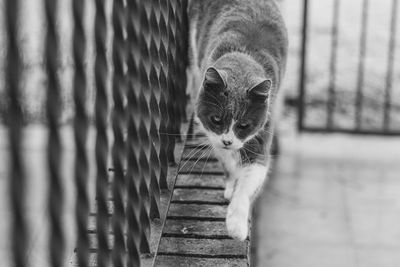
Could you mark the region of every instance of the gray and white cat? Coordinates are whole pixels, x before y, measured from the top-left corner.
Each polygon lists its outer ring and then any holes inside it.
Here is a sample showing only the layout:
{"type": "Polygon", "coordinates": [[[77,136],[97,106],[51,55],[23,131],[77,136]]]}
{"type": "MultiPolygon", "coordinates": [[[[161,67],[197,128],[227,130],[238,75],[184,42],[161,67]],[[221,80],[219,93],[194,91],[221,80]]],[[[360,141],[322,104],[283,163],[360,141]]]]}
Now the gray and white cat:
{"type": "Polygon", "coordinates": [[[277,95],[285,69],[287,53],[287,33],[277,5],[274,0],[191,0],[189,4],[190,36],[190,51],[191,65],[188,71],[188,90],[198,89],[195,113],[196,118],[209,140],[217,157],[224,167],[226,175],[226,185],[224,196],[231,201],[227,210],[226,224],[229,235],[240,240],[245,240],[248,234],[248,221],[252,202],[266,179],[270,161],[270,150],[278,106],[277,95]]]}

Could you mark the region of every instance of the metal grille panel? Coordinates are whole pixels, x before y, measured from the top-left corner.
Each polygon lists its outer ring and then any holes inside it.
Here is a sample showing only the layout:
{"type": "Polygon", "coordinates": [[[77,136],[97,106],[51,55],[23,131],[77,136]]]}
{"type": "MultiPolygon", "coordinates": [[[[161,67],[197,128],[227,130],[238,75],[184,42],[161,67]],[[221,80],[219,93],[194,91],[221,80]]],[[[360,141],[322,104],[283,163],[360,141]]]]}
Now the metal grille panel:
{"type": "Polygon", "coordinates": [[[302,131],[327,132],[338,132],[367,134],[400,135],[400,102],[398,101],[400,80],[397,78],[400,70],[395,64],[395,60],[400,51],[396,45],[398,37],[398,18],[400,13],[398,0],[388,1],[377,6],[377,2],[367,0],[346,2],[339,0],[328,1],[321,10],[320,2],[309,0],[304,0],[300,78],[298,129],[302,131]],[[379,8],[381,13],[387,12],[387,20],[381,20],[382,16],[377,17],[374,8],[379,8]],[[357,23],[348,26],[349,14],[357,18],[357,23]],[[317,13],[324,14],[325,18],[317,20],[317,13]],[[358,30],[356,34],[353,30],[350,37],[349,28],[358,30]],[[388,38],[384,41],[378,40],[387,34],[388,38]],[[329,18],[328,26],[325,19],[329,18]],[[383,65],[380,59],[385,59],[383,65]],[[379,30],[375,28],[378,24],[379,30]]]}
{"type": "MultiPolygon", "coordinates": [[[[151,221],[160,217],[160,191],[168,188],[167,179],[169,166],[174,165],[175,142],[180,139],[181,124],[186,121],[186,112],[185,71],[187,60],[187,35],[186,0],[162,1],[133,1],[113,0],[110,6],[107,1],[95,0],[91,3],[75,0],[71,2],[72,26],[71,56],[73,63],[73,74],[70,81],[75,114],[72,121],[74,145],[74,169],[72,178],[75,192],[76,258],[76,266],[141,266],[141,254],[150,252],[150,242],[153,237],[150,231],[151,221]],[[87,11],[91,5],[94,9],[93,36],[88,35],[85,22],[87,11]],[[90,79],[93,75],[95,84],[94,114],[88,113],[90,79]],[[91,41],[96,51],[93,64],[89,61],[88,48],[91,41]],[[90,130],[95,129],[95,145],[92,150],[88,148],[90,130]],[[96,192],[96,209],[91,211],[90,187],[96,192]],[[95,184],[90,183],[89,174],[92,167],[95,174],[95,184]],[[87,230],[91,221],[94,229],[87,230]],[[94,158],[95,166],[90,163],[90,158],[94,158]]],[[[57,25],[59,7],[57,1],[44,0],[43,4],[46,26],[44,54],[46,74],[46,126],[48,130],[47,154],[49,222],[48,238],[49,266],[63,266],[73,251],[66,251],[66,236],[63,219],[66,198],[63,186],[63,147],[61,138],[62,88],[60,77],[60,59],[65,52],[61,48],[60,30],[57,25]]],[[[6,15],[7,53],[7,96],[9,100],[5,119],[9,132],[11,171],[9,175],[12,222],[13,257],[15,266],[30,266],[24,261],[27,251],[27,234],[24,207],[26,201],[24,197],[25,183],[29,173],[23,166],[22,133],[24,129],[19,86],[20,79],[25,74],[21,67],[18,35],[19,1],[7,1],[4,7],[6,15]]]]}

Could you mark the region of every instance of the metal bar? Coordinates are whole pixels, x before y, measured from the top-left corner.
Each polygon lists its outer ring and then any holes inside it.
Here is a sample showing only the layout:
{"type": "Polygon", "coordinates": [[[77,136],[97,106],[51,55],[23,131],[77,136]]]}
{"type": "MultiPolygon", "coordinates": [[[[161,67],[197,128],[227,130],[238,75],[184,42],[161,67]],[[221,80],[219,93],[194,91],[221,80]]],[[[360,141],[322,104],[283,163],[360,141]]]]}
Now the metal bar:
{"type": "Polygon", "coordinates": [[[384,110],[383,127],[383,131],[389,131],[390,123],[390,115],[392,86],[393,88],[392,82],[394,71],[394,62],[395,54],[396,40],[397,22],[397,18],[398,0],[392,0],[391,19],[390,34],[390,38],[388,52],[388,60],[387,71],[386,82],[385,95],[384,110]]]}
{"type": "Polygon", "coordinates": [[[361,130],[362,109],[363,95],[362,93],[364,84],[365,60],[367,35],[368,14],[369,0],[364,0],[363,2],[361,27],[360,42],[360,52],[358,68],[358,77],[357,86],[356,99],[355,126],[357,130],[361,130]]]}
{"type": "Polygon", "coordinates": [[[151,64],[150,75],[150,88],[152,92],[152,96],[150,104],[151,113],[153,118],[150,131],[155,147],[157,154],[154,164],[157,168],[158,182],[161,188],[167,188],[167,185],[165,167],[161,165],[166,163],[167,161],[162,163],[161,157],[164,157],[164,149],[161,143],[161,137],[160,128],[164,126],[162,119],[161,107],[160,106],[162,95],[162,90],[159,79],[159,73],[162,71],[161,66],[161,62],[159,50],[160,48],[161,36],[157,17],[160,17],[160,4],[158,0],[152,0],[152,7],[150,15],[150,31],[151,35],[150,46],[150,60],[151,64]]]}
{"type": "Polygon", "coordinates": [[[160,87],[158,79],[158,72],[160,69],[160,61],[158,51],[158,45],[160,37],[156,12],[158,5],[157,1],[150,1],[150,9],[147,13],[148,18],[149,36],[148,46],[149,56],[149,62],[148,81],[144,84],[149,86],[143,89],[148,90],[145,94],[150,112],[150,124],[148,130],[150,140],[151,138],[149,156],[151,182],[157,211],[153,214],[158,218],[160,217],[159,211],[160,193],[160,185],[159,185],[161,170],[159,155],[160,147],[160,137],[158,132],[160,123],[160,112],[158,104],[160,97],[160,87]]]}
{"type": "MultiPolygon", "coordinates": [[[[133,91],[136,94],[133,96],[129,96],[130,108],[135,110],[131,111],[130,115],[134,115],[136,116],[131,118],[134,124],[137,137],[133,138],[133,129],[130,129],[131,138],[133,142],[129,144],[132,145],[139,165],[137,170],[138,174],[134,178],[135,185],[138,189],[140,202],[140,209],[138,215],[139,223],[141,227],[139,249],[141,253],[150,253],[150,245],[149,241],[150,237],[150,220],[149,215],[150,207],[149,192],[145,177],[142,170],[143,150],[139,133],[141,125],[141,119],[142,119],[140,102],[141,88],[141,83],[139,71],[142,59],[141,50],[143,46],[146,47],[145,38],[141,36],[142,32],[142,19],[144,8],[142,7],[143,3],[139,1],[136,8],[137,16],[132,16],[133,24],[135,35],[130,35],[130,38],[136,38],[137,46],[132,47],[130,51],[134,55],[130,59],[128,64],[130,80],[133,91]]],[[[134,168],[131,173],[134,174],[134,168]]]]}
{"type": "Polygon", "coordinates": [[[306,115],[305,102],[306,69],[307,61],[307,41],[308,35],[307,37],[308,31],[308,0],[304,0],[303,5],[303,15],[302,20],[303,18],[302,35],[301,51],[300,70],[300,84],[299,93],[298,116],[298,120],[297,127],[300,132],[304,129],[304,119],[306,115]]]}
{"type": "MultiPolygon", "coordinates": [[[[178,23],[179,25],[177,6],[178,5],[177,0],[172,0],[174,1],[170,1],[168,12],[169,18],[168,23],[170,42],[174,45],[170,46],[171,60],[171,64],[172,72],[170,72],[172,94],[173,100],[174,117],[173,118],[174,126],[173,126],[175,137],[177,141],[181,140],[180,131],[181,124],[182,120],[180,112],[180,105],[179,100],[177,104],[176,99],[180,99],[180,85],[178,77],[179,71],[179,62],[180,56],[178,53],[180,52],[179,45],[179,28],[178,23]]],[[[175,148],[175,142],[174,145],[175,148]]]]}
{"type": "Polygon", "coordinates": [[[187,4],[187,0],[179,0],[180,4],[179,3],[180,23],[180,37],[181,45],[180,44],[181,51],[181,55],[183,55],[180,61],[181,65],[180,73],[181,79],[180,78],[181,84],[181,104],[182,122],[188,122],[188,118],[187,116],[186,109],[188,102],[189,96],[186,90],[187,79],[186,74],[186,70],[188,63],[188,38],[189,30],[188,32],[187,4]]]}
{"type": "Polygon", "coordinates": [[[150,161],[157,188],[158,195],[160,193],[159,182],[164,182],[164,188],[168,187],[167,186],[166,181],[166,175],[162,170],[159,156],[162,149],[161,144],[159,132],[160,119],[161,117],[158,103],[161,95],[160,90],[161,92],[157,71],[154,65],[152,65],[149,75],[150,83],[151,96],[150,101],[151,121],[150,130],[150,136],[151,140],[150,161]],[[160,176],[163,175],[163,177],[160,176]]]}
{"type": "Polygon", "coordinates": [[[189,101],[190,95],[186,90],[187,79],[186,74],[186,69],[188,65],[189,60],[188,56],[189,42],[188,44],[189,32],[189,23],[187,11],[188,9],[188,0],[181,0],[181,24],[182,30],[181,34],[182,38],[181,37],[182,43],[182,49],[183,58],[181,61],[183,65],[182,72],[182,92],[183,96],[182,103],[183,121],[188,122],[188,115],[186,111],[187,105],[189,101]]]}
{"type": "Polygon", "coordinates": [[[104,267],[109,266],[110,255],[109,254],[109,248],[107,240],[108,236],[107,230],[108,226],[107,195],[108,173],[107,169],[109,150],[109,142],[107,133],[108,129],[109,104],[108,93],[107,80],[109,76],[109,69],[107,61],[107,29],[106,8],[103,0],[95,0],[96,13],[95,18],[95,44],[96,48],[95,69],[96,98],[95,105],[96,141],[95,149],[96,165],[96,179],[97,212],[96,223],[98,248],[97,255],[97,267],[104,267]]]}
{"type": "Polygon", "coordinates": [[[113,97],[114,107],[112,115],[112,125],[114,136],[114,143],[112,149],[112,157],[114,169],[114,176],[112,188],[114,203],[114,212],[112,221],[114,237],[114,246],[112,252],[112,261],[114,267],[120,267],[125,266],[124,256],[125,250],[124,230],[126,217],[124,205],[125,187],[124,167],[126,158],[126,148],[124,138],[124,134],[126,122],[126,108],[124,103],[126,96],[126,84],[125,80],[126,76],[124,68],[126,57],[126,51],[124,33],[127,21],[124,2],[123,0],[115,0],[113,3],[112,20],[114,33],[113,48],[112,54],[113,58],[114,73],[112,87],[113,85],[113,97]]]}
{"type": "MultiPolygon", "coordinates": [[[[180,119],[180,123],[186,120],[185,111],[186,106],[185,105],[186,96],[185,93],[185,84],[186,86],[185,77],[185,60],[184,41],[185,37],[183,35],[183,24],[182,26],[183,19],[182,4],[181,0],[175,0],[175,25],[176,47],[175,53],[176,63],[176,77],[180,77],[176,79],[177,87],[177,96],[179,100],[178,103],[178,111],[180,119]]],[[[181,125],[179,125],[178,130],[180,134],[180,129],[181,125]]],[[[180,141],[183,139],[178,135],[180,141]]]]}
{"type": "Polygon", "coordinates": [[[140,246],[142,241],[146,244],[147,249],[149,245],[144,232],[145,226],[141,224],[140,218],[140,214],[144,207],[139,192],[140,176],[141,178],[138,159],[138,155],[140,144],[137,129],[137,124],[140,114],[136,92],[139,86],[138,83],[139,77],[137,67],[137,58],[140,51],[138,39],[140,15],[138,7],[135,1],[128,1],[128,23],[127,30],[128,36],[127,42],[129,46],[128,64],[127,62],[129,81],[127,96],[129,113],[128,120],[128,141],[127,145],[128,149],[127,184],[128,192],[128,198],[126,212],[128,225],[127,238],[128,260],[128,265],[133,267],[140,266],[140,246]]]}
{"type": "Polygon", "coordinates": [[[47,152],[49,173],[49,193],[48,198],[50,219],[49,240],[49,253],[51,266],[62,266],[64,263],[64,252],[65,246],[64,241],[65,239],[62,227],[63,221],[62,219],[64,198],[64,191],[61,182],[61,152],[62,152],[58,122],[60,115],[60,106],[61,101],[60,96],[61,89],[57,74],[59,54],[59,41],[57,35],[57,1],[49,0],[45,0],[45,12],[47,24],[47,35],[45,43],[46,65],[48,83],[47,102],[47,115],[49,127],[49,135],[47,152]]]}
{"type": "MultiPolygon", "coordinates": [[[[170,117],[168,105],[168,84],[166,74],[168,71],[167,67],[168,65],[168,60],[167,56],[166,47],[168,40],[168,33],[166,24],[166,20],[163,12],[166,10],[166,1],[161,1],[160,4],[159,26],[160,39],[159,48],[160,70],[158,78],[161,90],[159,105],[161,116],[160,124],[159,128],[160,136],[160,145],[161,149],[160,154],[160,159],[161,167],[165,176],[167,175],[168,171],[168,145],[171,141],[169,140],[174,137],[170,135],[168,131],[168,122],[170,121],[170,117]]],[[[167,188],[166,176],[165,180],[161,174],[160,180],[160,184],[161,188],[167,188]]]]}
{"type": "Polygon", "coordinates": [[[330,129],[334,126],[334,114],[336,99],[335,87],[336,77],[337,50],[338,48],[338,33],[339,29],[338,28],[339,20],[340,0],[335,0],[334,5],[334,13],[333,18],[331,51],[330,64],[330,71],[328,95],[327,110],[327,128],[330,129]]]}
{"type": "Polygon", "coordinates": [[[143,178],[146,182],[149,200],[150,202],[149,212],[150,218],[159,218],[159,199],[160,193],[159,188],[156,177],[154,177],[153,167],[150,164],[152,151],[152,147],[149,133],[150,129],[150,112],[148,104],[149,103],[148,96],[145,95],[149,93],[150,85],[145,67],[141,61],[142,64],[139,65],[140,87],[139,105],[141,112],[141,117],[139,129],[139,136],[141,144],[140,162],[143,178]]]}
{"type": "Polygon", "coordinates": [[[10,158],[9,186],[10,194],[10,204],[12,213],[11,222],[11,230],[10,239],[12,243],[12,258],[13,266],[18,267],[26,266],[25,258],[27,243],[27,231],[25,213],[24,209],[25,203],[25,194],[26,178],[21,151],[22,131],[22,113],[21,106],[19,101],[20,85],[21,58],[20,58],[18,42],[18,31],[19,1],[5,1],[5,27],[7,34],[7,48],[6,83],[7,96],[9,97],[8,118],[7,123],[9,128],[10,158]]]}
{"type": "Polygon", "coordinates": [[[168,127],[167,125],[168,132],[171,136],[170,141],[167,147],[167,154],[169,161],[171,165],[175,165],[174,151],[176,139],[176,137],[179,133],[176,125],[180,123],[177,114],[177,110],[175,100],[175,94],[176,89],[175,80],[175,59],[174,52],[176,48],[175,45],[175,35],[173,30],[174,26],[174,13],[171,1],[167,1],[166,10],[163,12],[167,12],[166,16],[167,20],[167,45],[166,49],[167,55],[167,73],[166,71],[167,83],[168,99],[167,103],[169,116],[168,127]]]}
{"type": "Polygon", "coordinates": [[[89,244],[87,233],[87,227],[89,208],[89,203],[87,190],[88,174],[88,160],[86,147],[88,130],[88,117],[86,109],[87,87],[87,81],[85,63],[87,44],[84,27],[85,21],[85,2],[80,0],[73,0],[72,7],[74,24],[73,37],[73,56],[75,69],[73,84],[73,91],[75,107],[74,129],[75,145],[76,152],[75,161],[75,183],[77,195],[75,210],[75,217],[77,229],[77,248],[76,253],[79,266],[84,267],[88,266],[89,244]]]}
{"type": "Polygon", "coordinates": [[[387,131],[383,132],[379,130],[370,130],[358,129],[354,129],[336,128],[328,129],[324,127],[320,127],[304,126],[303,129],[304,131],[318,133],[342,133],[360,135],[375,135],[392,136],[396,136],[400,135],[400,131],[387,131]]]}
{"type": "MultiPolygon", "coordinates": [[[[151,96],[151,93],[148,73],[151,67],[149,46],[150,42],[150,31],[149,20],[145,5],[141,5],[141,12],[140,27],[141,31],[139,37],[139,41],[141,53],[140,61],[138,67],[140,80],[139,103],[141,118],[140,116],[139,135],[141,146],[140,161],[142,177],[146,182],[150,206],[149,211],[150,218],[159,218],[159,200],[160,192],[157,179],[154,174],[153,169],[150,163],[153,149],[152,141],[150,135],[150,129],[152,121],[151,113],[149,105],[151,96]]],[[[145,195],[146,191],[142,191],[145,195]]]]}

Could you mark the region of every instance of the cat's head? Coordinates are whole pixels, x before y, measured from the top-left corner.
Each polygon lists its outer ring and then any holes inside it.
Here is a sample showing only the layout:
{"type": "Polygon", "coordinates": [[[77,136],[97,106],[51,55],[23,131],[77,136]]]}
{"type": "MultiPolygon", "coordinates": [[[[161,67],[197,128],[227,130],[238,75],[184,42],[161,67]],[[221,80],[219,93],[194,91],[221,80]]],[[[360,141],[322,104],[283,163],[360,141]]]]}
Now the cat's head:
{"type": "Polygon", "coordinates": [[[272,78],[264,77],[266,76],[261,66],[246,57],[243,57],[238,54],[230,57],[223,57],[212,66],[205,71],[204,77],[201,89],[198,97],[196,115],[213,147],[235,150],[240,149],[244,144],[258,133],[263,130],[264,126],[267,121],[271,95],[272,85],[272,78]]]}

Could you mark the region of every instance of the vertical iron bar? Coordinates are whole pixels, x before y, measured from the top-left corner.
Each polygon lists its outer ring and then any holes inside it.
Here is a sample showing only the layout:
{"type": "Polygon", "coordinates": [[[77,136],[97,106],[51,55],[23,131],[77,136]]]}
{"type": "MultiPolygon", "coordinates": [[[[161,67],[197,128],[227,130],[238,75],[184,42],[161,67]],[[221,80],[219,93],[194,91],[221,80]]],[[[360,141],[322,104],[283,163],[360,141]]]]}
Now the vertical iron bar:
{"type": "Polygon", "coordinates": [[[149,119],[146,125],[147,134],[149,139],[149,149],[148,154],[150,177],[150,187],[152,198],[152,206],[153,208],[151,214],[152,218],[159,218],[160,186],[159,188],[160,164],[157,151],[159,151],[159,137],[158,128],[160,115],[159,112],[158,101],[156,95],[159,87],[157,73],[154,68],[159,68],[159,61],[157,48],[155,44],[157,36],[158,24],[155,14],[155,6],[153,1],[149,1],[147,5],[146,20],[147,24],[146,25],[146,49],[148,53],[144,53],[143,56],[148,56],[146,73],[147,77],[147,81],[141,80],[144,82],[142,85],[144,95],[146,99],[147,107],[149,114],[149,119]]]}
{"type": "Polygon", "coordinates": [[[308,0],[304,0],[303,5],[303,15],[302,20],[303,18],[302,35],[301,51],[300,70],[300,80],[298,108],[298,120],[297,127],[300,132],[304,129],[304,120],[306,115],[305,102],[305,91],[306,75],[307,55],[307,51],[308,17],[308,0]]]}
{"type": "MultiPolygon", "coordinates": [[[[170,53],[171,61],[170,59],[171,65],[170,64],[171,70],[169,77],[171,81],[172,97],[173,101],[172,103],[174,111],[173,124],[173,129],[175,136],[176,141],[181,139],[180,132],[181,123],[180,104],[176,102],[176,99],[180,99],[180,86],[178,77],[179,67],[179,59],[178,61],[179,51],[178,29],[177,2],[179,0],[170,1],[169,10],[168,9],[169,19],[168,21],[169,25],[169,30],[170,44],[172,44],[169,51],[170,53]]],[[[175,147],[175,141],[174,144],[173,151],[175,147]]]]}
{"type": "Polygon", "coordinates": [[[159,183],[161,175],[162,170],[160,164],[159,156],[160,146],[159,128],[160,122],[160,113],[158,103],[159,95],[160,91],[157,71],[153,65],[151,68],[149,75],[150,81],[149,88],[152,92],[150,98],[151,123],[150,128],[150,135],[152,143],[150,151],[151,176],[154,183],[156,196],[156,201],[159,207],[160,195],[160,187],[159,183]]]}
{"type": "Polygon", "coordinates": [[[364,0],[363,2],[361,27],[360,42],[360,51],[358,69],[358,76],[356,96],[356,101],[355,124],[356,130],[360,130],[361,127],[362,111],[363,94],[362,94],[364,83],[365,61],[366,50],[367,32],[368,14],[369,0],[364,0]]]}
{"type": "MultiPolygon", "coordinates": [[[[176,94],[175,96],[178,100],[177,111],[179,118],[178,133],[180,133],[181,123],[184,119],[184,90],[183,81],[185,75],[182,75],[183,61],[183,56],[181,56],[183,53],[183,45],[182,26],[181,17],[182,13],[181,8],[181,4],[180,0],[174,0],[174,11],[175,29],[174,27],[176,46],[175,53],[176,65],[175,69],[176,73],[175,75],[176,79],[175,78],[176,88],[176,94]]],[[[177,140],[181,140],[181,136],[179,134],[177,140]]]]}
{"type": "Polygon", "coordinates": [[[155,179],[153,169],[150,163],[153,146],[150,134],[150,128],[152,121],[151,113],[149,105],[150,101],[151,93],[148,74],[151,64],[149,52],[150,35],[150,31],[147,11],[146,10],[146,4],[142,4],[141,8],[140,23],[140,30],[139,41],[141,52],[140,61],[138,66],[140,85],[139,95],[138,97],[141,117],[138,130],[141,145],[141,149],[139,161],[141,168],[141,173],[144,181],[146,181],[147,188],[147,192],[146,192],[143,184],[141,192],[143,196],[148,194],[149,200],[149,214],[150,218],[159,218],[159,197],[160,193],[157,179],[155,179]]]}
{"type": "Polygon", "coordinates": [[[113,85],[113,93],[114,109],[112,115],[112,125],[114,136],[114,142],[112,150],[112,154],[114,170],[113,184],[112,188],[114,203],[113,225],[114,241],[114,246],[112,252],[112,259],[114,267],[121,267],[125,266],[124,256],[125,252],[125,243],[124,236],[125,218],[126,218],[124,206],[125,184],[124,170],[126,155],[124,135],[126,120],[125,106],[124,102],[126,98],[126,85],[125,80],[126,74],[124,71],[126,57],[124,32],[126,27],[126,18],[124,0],[115,0],[113,3],[113,10],[112,17],[114,33],[113,48],[113,64],[114,68],[113,85]]]}
{"type": "Polygon", "coordinates": [[[339,16],[340,4],[340,0],[335,0],[334,5],[334,12],[332,26],[332,40],[331,47],[330,70],[329,89],[328,93],[327,114],[327,129],[331,129],[334,125],[334,113],[336,101],[335,83],[336,81],[336,68],[337,58],[338,40],[339,16]]]}
{"type": "Polygon", "coordinates": [[[18,47],[18,33],[19,1],[6,1],[5,8],[7,39],[7,49],[6,84],[7,94],[9,98],[8,117],[7,123],[9,128],[10,156],[10,169],[9,173],[10,199],[12,215],[11,227],[12,231],[10,236],[12,244],[12,251],[13,255],[12,259],[14,267],[21,267],[26,266],[25,257],[27,241],[26,228],[26,221],[24,209],[25,199],[25,174],[21,152],[22,130],[22,112],[19,100],[20,87],[20,83],[21,60],[18,47]]]}
{"type": "Polygon", "coordinates": [[[61,152],[62,152],[58,122],[60,115],[60,106],[61,102],[60,95],[61,90],[57,74],[59,54],[59,40],[57,34],[57,14],[58,8],[57,1],[51,0],[45,0],[45,10],[47,25],[47,34],[45,46],[47,76],[48,82],[47,105],[47,115],[49,127],[49,137],[47,150],[49,173],[49,197],[48,201],[49,205],[50,223],[50,227],[49,232],[50,236],[49,243],[50,258],[51,266],[56,267],[64,265],[64,235],[62,225],[63,221],[62,219],[64,198],[64,191],[61,182],[61,152]]]}
{"type": "Polygon", "coordinates": [[[128,101],[128,120],[127,124],[128,130],[128,141],[127,145],[128,149],[127,185],[128,193],[128,200],[126,209],[126,213],[128,225],[127,237],[128,263],[128,267],[140,267],[140,251],[141,239],[144,234],[140,219],[140,215],[143,205],[139,194],[140,174],[140,170],[138,161],[139,141],[137,130],[137,123],[139,120],[139,111],[135,89],[137,91],[139,77],[137,69],[137,62],[140,51],[138,42],[139,22],[139,18],[140,14],[137,5],[135,1],[128,1],[128,21],[127,30],[128,36],[127,42],[129,46],[128,65],[128,71],[129,83],[127,95],[128,101]]]}
{"type": "MultiPolygon", "coordinates": [[[[159,74],[159,82],[161,90],[161,95],[159,104],[161,115],[161,120],[159,128],[160,133],[160,141],[161,145],[160,158],[161,166],[166,176],[168,172],[168,144],[170,143],[171,135],[168,134],[168,122],[170,121],[168,105],[168,84],[166,76],[167,71],[168,61],[166,47],[168,40],[168,34],[164,12],[167,10],[166,5],[166,1],[161,1],[160,4],[159,29],[160,37],[159,52],[160,62],[161,68],[159,74]]],[[[167,182],[165,177],[165,181],[160,181],[160,186],[163,188],[167,188],[167,182]]]]}
{"type": "Polygon", "coordinates": [[[141,87],[140,89],[139,104],[141,112],[141,119],[139,129],[139,136],[141,144],[140,163],[141,167],[141,171],[143,178],[147,185],[147,192],[143,191],[143,194],[148,194],[150,203],[149,212],[150,218],[159,218],[159,212],[158,208],[159,204],[158,200],[160,194],[158,185],[156,180],[153,175],[152,166],[150,166],[150,157],[152,146],[150,143],[151,142],[149,134],[150,122],[150,112],[148,104],[148,99],[146,95],[150,89],[149,88],[150,86],[147,74],[144,65],[140,63],[139,68],[140,83],[141,87]]]}
{"type": "Polygon", "coordinates": [[[392,88],[392,83],[394,68],[395,49],[396,45],[397,18],[398,0],[392,0],[391,19],[390,34],[390,38],[388,52],[388,59],[387,72],[386,81],[385,96],[383,126],[383,131],[385,132],[389,131],[390,121],[391,94],[392,88]]]}
{"type": "Polygon", "coordinates": [[[182,51],[183,56],[184,54],[182,61],[182,78],[183,76],[182,83],[182,91],[184,99],[182,99],[182,104],[183,118],[186,123],[188,120],[188,114],[186,114],[186,110],[189,98],[189,92],[186,91],[187,78],[186,75],[186,69],[188,65],[188,48],[189,28],[189,24],[187,11],[188,7],[188,0],[181,0],[181,29],[182,51]]]}
{"type": "Polygon", "coordinates": [[[175,58],[174,54],[175,48],[175,37],[173,29],[174,27],[174,14],[172,5],[171,1],[167,1],[166,9],[167,24],[166,22],[167,30],[167,38],[168,38],[166,50],[167,54],[167,71],[166,75],[167,79],[168,97],[168,107],[169,119],[167,128],[168,132],[171,136],[169,143],[167,147],[167,153],[169,161],[171,165],[175,165],[174,150],[176,141],[176,137],[179,133],[177,129],[177,125],[179,124],[179,121],[176,109],[175,97],[176,93],[175,74],[175,58]]]}
{"type": "Polygon", "coordinates": [[[107,134],[108,128],[109,102],[108,95],[107,80],[109,76],[109,68],[107,62],[107,31],[106,8],[103,0],[95,0],[96,13],[95,18],[95,43],[96,47],[95,70],[96,97],[95,108],[95,114],[96,130],[97,134],[96,139],[95,155],[96,159],[96,178],[97,214],[96,223],[98,247],[97,256],[97,261],[98,267],[105,267],[109,266],[109,248],[107,240],[108,234],[107,190],[108,178],[107,166],[108,162],[109,146],[109,142],[107,134]]]}
{"type": "MultiPolygon", "coordinates": [[[[141,17],[146,16],[143,2],[138,1],[136,10],[139,14],[137,16],[133,16],[130,18],[134,19],[133,24],[138,44],[137,50],[133,48],[130,52],[135,53],[130,61],[134,60],[135,64],[130,63],[130,76],[133,90],[135,96],[130,97],[130,108],[135,108],[133,115],[137,115],[132,118],[135,125],[135,130],[138,136],[137,141],[134,137],[132,140],[137,142],[130,143],[133,147],[139,165],[137,171],[138,173],[135,177],[135,186],[138,188],[140,203],[139,219],[141,228],[140,235],[141,233],[139,247],[141,253],[150,253],[150,247],[149,241],[150,235],[150,219],[149,215],[150,211],[150,194],[147,183],[146,171],[148,167],[146,165],[147,162],[145,153],[143,148],[147,145],[142,141],[148,138],[143,138],[143,134],[140,129],[146,128],[143,125],[142,107],[143,105],[141,97],[142,95],[141,77],[140,72],[141,68],[144,68],[142,63],[143,57],[143,48],[146,52],[146,43],[142,34],[145,27],[141,17]]],[[[134,175],[134,169],[132,169],[132,175],[134,175]]],[[[131,135],[134,133],[132,128],[131,135]]],[[[143,132],[146,136],[146,131],[143,132]]]]}
{"type": "Polygon", "coordinates": [[[179,15],[178,17],[179,35],[179,54],[180,58],[179,63],[179,72],[180,92],[180,108],[181,122],[187,121],[186,107],[188,96],[186,93],[186,72],[188,51],[187,48],[187,37],[188,35],[186,22],[187,24],[188,22],[186,18],[187,0],[178,0],[178,9],[177,11],[179,15]]]}
{"type": "Polygon", "coordinates": [[[167,188],[166,178],[166,174],[162,166],[161,159],[163,153],[163,149],[161,146],[161,136],[160,129],[162,126],[161,116],[162,118],[160,103],[162,95],[159,79],[159,74],[161,71],[161,61],[159,51],[161,36],[160,37],[159,23],[157,16],[159,17],[159,9],[160,7],[159,0],[152,0],[152,6],[150,16],[150,31],[151,35],[150,46],[150,57],[151,67],[149,76],[150,78],[150,88],[152,93],[151,96],[150,105],[152,121],[150,132],[156,151],[156,158],[153,159],[154,163],[153,164],[156,168],[160,188],[167,188]]]}
{"type": "Polygon", "coordinates": [[[87,80],[85,67],[86,49],[86,38],[84,29],[85,17],[85,1],[78,0],[74,0],[72,4],[74,25],[73,36],[73,56],[75,69],[73,85],[73,89],[75,108],[74,129],[76,157],[75,158],[75,181],[77,196],[75,210],[76,221],[78,237],[77,238],[77,257],[79,266],[84,267],[88,266],[88,256],[89,248],[87,232],[87,225],[89,209],[89,204],[87,192],[88,166],[87,150],[86,150],[88,127],[88,117],[86,109],[87,85],[87,80]]]}

